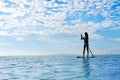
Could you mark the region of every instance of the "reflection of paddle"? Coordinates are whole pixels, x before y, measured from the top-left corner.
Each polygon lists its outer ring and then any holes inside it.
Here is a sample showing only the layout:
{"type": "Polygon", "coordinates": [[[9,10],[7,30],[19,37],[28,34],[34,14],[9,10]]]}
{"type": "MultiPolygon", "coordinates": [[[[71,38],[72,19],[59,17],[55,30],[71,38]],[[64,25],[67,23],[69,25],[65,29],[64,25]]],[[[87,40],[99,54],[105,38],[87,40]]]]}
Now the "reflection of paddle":
{"type": "Polygon", "coordinates": [[[95,57],[89,47],[90,54],[91,52],[93,59],[95,57]]]}

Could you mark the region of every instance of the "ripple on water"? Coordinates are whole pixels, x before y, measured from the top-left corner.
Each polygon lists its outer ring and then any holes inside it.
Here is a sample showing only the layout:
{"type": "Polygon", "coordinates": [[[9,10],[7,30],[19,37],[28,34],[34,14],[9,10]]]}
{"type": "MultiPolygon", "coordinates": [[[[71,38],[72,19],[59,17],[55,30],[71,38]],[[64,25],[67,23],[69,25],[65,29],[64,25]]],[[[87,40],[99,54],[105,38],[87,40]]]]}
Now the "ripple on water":
{"type": "Polygon", "coordinates": [[[76,56],[72,55],[65,55],[59,56],[59,55],[57,56],[24,56],[4,57],[0,57],[0,80],[119,80],[120,78],[120,55],[108,55],[98,56],[94,58],[90,58],[88,61],[88,59],[76,58],[76,56]]]}

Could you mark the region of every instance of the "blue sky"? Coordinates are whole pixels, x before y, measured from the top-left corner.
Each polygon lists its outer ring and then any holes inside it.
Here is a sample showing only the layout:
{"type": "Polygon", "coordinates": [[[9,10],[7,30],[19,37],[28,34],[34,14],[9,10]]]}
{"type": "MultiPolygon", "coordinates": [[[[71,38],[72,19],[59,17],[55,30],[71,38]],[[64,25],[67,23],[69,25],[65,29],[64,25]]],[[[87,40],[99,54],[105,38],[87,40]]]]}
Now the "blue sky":
{"type": "Polygon", "coordinates": [[[82,55],[83,43],[80,38],[80,34],[84,34],[84,32],[88,32],[89,33],[90,41],[90,47],[94,54],[94,55],[101,54],[120,54],[120,0],[1,0],[0,3],[0,55],[41,55],[62,54],[75,54],[82,55]]]}

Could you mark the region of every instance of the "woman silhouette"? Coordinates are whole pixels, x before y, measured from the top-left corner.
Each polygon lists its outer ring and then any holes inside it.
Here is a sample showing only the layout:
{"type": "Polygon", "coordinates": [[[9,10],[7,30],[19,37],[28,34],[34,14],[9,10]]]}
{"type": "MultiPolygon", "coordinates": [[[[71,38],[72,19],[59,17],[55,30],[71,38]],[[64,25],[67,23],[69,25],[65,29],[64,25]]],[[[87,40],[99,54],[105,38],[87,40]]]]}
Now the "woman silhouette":
{"type": "Polygon", "coordinates": [[[89,37],[87,32],[84,33],[85,36],[83,37],[81,34],[81,40],[84,40],[84,44],[83,51],[83,58],[85,55],[85,49],[87,49],[87,57],[89,57],[89,37]]]}

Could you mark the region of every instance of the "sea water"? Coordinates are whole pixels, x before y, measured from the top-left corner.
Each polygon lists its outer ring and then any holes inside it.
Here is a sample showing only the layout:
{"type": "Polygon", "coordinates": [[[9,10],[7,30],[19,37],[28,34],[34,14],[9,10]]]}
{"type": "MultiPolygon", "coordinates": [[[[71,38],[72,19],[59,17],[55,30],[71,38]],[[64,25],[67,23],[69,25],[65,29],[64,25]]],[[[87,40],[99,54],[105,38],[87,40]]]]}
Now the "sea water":
{"type": "Polygon", "coordinates": [[[86,59],[80,58],[76,58],[76,55],[57,55],[53,56],[1,56],[0,59],[0,80],[120,80],[120,55],[103,55],[97,56],[94,58],[88,58],[90,59],[84,58],[86,59]]]}

